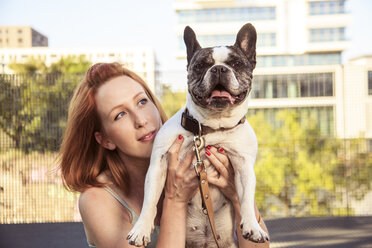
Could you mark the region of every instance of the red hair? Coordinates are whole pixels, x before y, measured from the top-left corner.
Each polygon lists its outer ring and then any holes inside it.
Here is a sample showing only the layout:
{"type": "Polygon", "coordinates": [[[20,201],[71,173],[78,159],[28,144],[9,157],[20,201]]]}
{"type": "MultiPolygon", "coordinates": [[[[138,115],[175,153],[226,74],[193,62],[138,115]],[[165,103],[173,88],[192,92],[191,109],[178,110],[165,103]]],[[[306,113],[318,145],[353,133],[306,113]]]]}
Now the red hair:
{"type": "Polygon", "coordinates": [[[118,186],[127,192],[128,188],[128,174],[125,167],[119,156],[117,150],[110,151],[99,145],[95,140],[94,133],[102,129],[101,121],[98,115],[94,98],[98,88],[103,84],[113,78],[121,76],[128,76],[140,84],[144,89],[151,101],[154,103],[158,110],[163,123],[168,119],[160,104],[145,82],[135,73],[122,67],[119,63],[98,63],[89,68],[84,79],[77,87],[71,100],[69,107],[67,123],[60,151],[60,165],[63,182],[66,188],[75,191],[82,192],[87,188],[92,186],[99,187],[106,185],[97,181],[97,176],[102,172],[107,169],[112,173],[114,181],[118,186]]]}

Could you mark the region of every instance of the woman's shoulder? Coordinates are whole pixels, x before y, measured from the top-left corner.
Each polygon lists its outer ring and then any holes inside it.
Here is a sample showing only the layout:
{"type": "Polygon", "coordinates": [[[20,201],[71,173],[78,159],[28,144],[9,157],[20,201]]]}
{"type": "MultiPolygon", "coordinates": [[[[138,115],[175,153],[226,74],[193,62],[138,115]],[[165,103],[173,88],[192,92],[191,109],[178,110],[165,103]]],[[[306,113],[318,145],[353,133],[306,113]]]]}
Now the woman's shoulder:
{"type": "MultiPolygon", "coordinates": [[[[113,247],[115,245],[109,245],[113,242],[118,240],[126,235],[130,231],[131,225],[129,212],[124,209],[117,201],[114,197],[112,197],[103,187],[90,187],[80,194],[79,203],[79,208],[88,240],[90,244],[94,244],[98,247],[98,244],[105,244],[109,247],[113,247]]],[[[127,241],[123,238],[123,243],[127,241]]]]}
{"type": "MultiPolygon", "coordinates": [[[[105,200],[109,199],[110,195],[107,194],[103,187],[88,187],[82,192],[81,193],[79,199],[79,205],[89,203],[87,204],[91,205],[95,203],[99,204],[104,200],[105,200]]],[[[112,182],[108,172],[104,171],[97,176],[97,180],[99,183],[106,184],[111,184],[112,182]]]]}
{"type": "Polygon", "coordinates": [[[82,192],[79,197],[79,209],[82,215],[86,212],[94,212],[97,210],[112,210],[112,209],[115,205],[109,203],[113,200],[110,199],[110,195],[101,187],[89,187],[82,192]]]}
{"type": "Polygon", "coordinates": [[[107,220],[112,219],[120,219],[130,223],[131,218],[127,210],[123,211],[123,207],[119,204],[115,198],[107,192],[104,188],[100,187],[90,187],[81,193],[79,199],[79,209],[82,219],[91,219],[100,216],[107,220]],[[122,216],[119,218],[117,217],[122,216]]]}

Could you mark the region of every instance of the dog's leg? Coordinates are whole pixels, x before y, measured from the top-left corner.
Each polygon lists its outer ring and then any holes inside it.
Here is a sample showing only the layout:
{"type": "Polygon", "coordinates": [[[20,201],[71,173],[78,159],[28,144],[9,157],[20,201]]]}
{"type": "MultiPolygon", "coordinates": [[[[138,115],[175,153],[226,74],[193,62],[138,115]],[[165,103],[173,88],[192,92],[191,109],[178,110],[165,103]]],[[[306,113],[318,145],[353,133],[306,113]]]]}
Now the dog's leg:
{"type": "Polygon", "coordinates": [[[251,240],[255,242],[263,242],[268,240],[268,236],[265,231],[261,228],[258,222],[255,214],[254,201],[256,179],[254,171],[254,165],[255,157],[251,157],[253,155],[243,154],[243,162],[241,157],[237,159],[232,156],[230,157],[232,164],[243,164],[243,166],[234,166],[235,174],[236,189],[238,194],[241,207],[240,213],[241,215],[241,221],[240,225],[242,229],[242,233],[244,238],[251,240]]]}
{"type": "Polygon", "coordinates": [[[157,211],[157,204],[163,190],[166,178],[167,168],[167,163],[166,154],[160,155],[154,153],[151,158],[151,162],[146,176],[145,183],[144,200],[140,216],[136,223],[128,235],[129,241],[130,244],[138,246],[146,246],[150,241],[150,235],[154,228],[154,221],[157,211]]]}

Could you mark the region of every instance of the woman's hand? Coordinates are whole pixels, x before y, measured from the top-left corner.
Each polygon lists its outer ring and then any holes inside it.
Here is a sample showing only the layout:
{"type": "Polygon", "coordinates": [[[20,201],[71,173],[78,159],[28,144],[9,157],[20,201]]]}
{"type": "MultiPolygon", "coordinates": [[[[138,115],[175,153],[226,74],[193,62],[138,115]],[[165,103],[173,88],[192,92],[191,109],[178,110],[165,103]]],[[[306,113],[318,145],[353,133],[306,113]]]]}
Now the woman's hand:
{"type": "MultiPolygon", "coordinates": [[[[217,148],[208,146],[206,148],[206,153],[208,160],[202,162],[212,164],[216,170],[212,173],[208,173],[208,182],[214,185],[218,186],[221,191],[232,203],[234,208],[235,214],[235,221],[238,225],[236,227],[239,247],[244,248],[250,248],[257,247],[267,248],[270,246],[270,242],[260,243],[255,243],[250,241],[243,238],[239,224],[241,220],[240,213],[240,205],[236,191],[234,180],[234,171],[224,150],[222,147],[217,148]]],[[[255,211],[256,217],[260,222],[261,227],[268,233],[267,227],[261,218],[258,210],[255,203],[255,211]]]]}
{"type": "Polygon", "coordinates": [[[208,164],[212,164],[216,170],[216,171],[207,174],[208,182],[218,187],[224,195],[227,198],[234,204],[238,203],[238,196],[236,192],[234,177],[234,171],[226,154],[226,153],[222,147],[217,148],[212,146],[207,146],[205,153],[208,160],[203,162],[208,164]]]}
{"type": "Polygon", "coordinates": [[[166,197],[177,202],[188,203],[194,195],[198,186],[198,182],[196,174],[194,170],[190,166],[194,157],[194,153],[192,150],[188,151],[184,158],[179,162],[179,152],[183,142],[183,136],[179,135],[175,142],[173,144],[168,151],[168,171],[166,183],[165,188],[165,197],[166,197]]]}
{"type": "Polygon", "coordinates": [[[186,241],[186,233],[187,211],[188,203],[194,195],[198,186],[198,180],[195,171],[190,166],[194,157],[194,153],[192,150],[188,152],[183,159],[179,160],[179,152],[184,138],[180,135],[170,148],[168,152],[168,170],[165,188],[165,197],[163,203],[163,208],[160,227],[161,226],[157,244],[156,247],[167,248],[181,248],[185,247],[186,241]]]}

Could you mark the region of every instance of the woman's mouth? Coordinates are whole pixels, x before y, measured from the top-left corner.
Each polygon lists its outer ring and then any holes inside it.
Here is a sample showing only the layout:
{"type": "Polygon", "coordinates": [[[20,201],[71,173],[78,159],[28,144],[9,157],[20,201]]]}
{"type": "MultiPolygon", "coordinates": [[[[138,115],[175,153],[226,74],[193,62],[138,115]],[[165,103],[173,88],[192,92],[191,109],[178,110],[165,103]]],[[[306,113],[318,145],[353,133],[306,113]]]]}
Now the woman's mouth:
{"type": "Polygon", "coordinates": [[[151,141],[155,138],[156,134],[156,131],[151,131],[153,132],[150,132],[146,134],[139,139],[139,141],[144,142],[151,141]]]}

